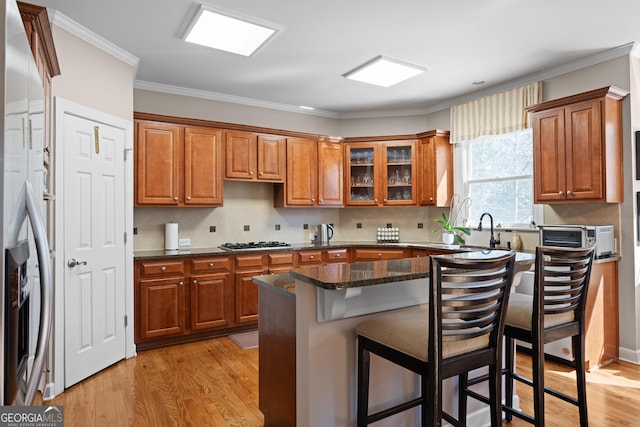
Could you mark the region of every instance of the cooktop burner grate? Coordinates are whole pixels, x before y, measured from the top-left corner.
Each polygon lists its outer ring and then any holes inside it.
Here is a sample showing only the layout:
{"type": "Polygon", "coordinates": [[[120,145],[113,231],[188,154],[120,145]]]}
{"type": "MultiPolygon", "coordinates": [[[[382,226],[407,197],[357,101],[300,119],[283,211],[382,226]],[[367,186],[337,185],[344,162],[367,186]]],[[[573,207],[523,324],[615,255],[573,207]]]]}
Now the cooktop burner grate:
{"type": "Polygon", "coordinates": [[[259,242],[237,243],[225,243],[219,246],[220,248],[228,250],[240,250],[263,249],[282,249],[291,248],[291,245],[285,242],[273,241],[257,241],[259,242]]]}

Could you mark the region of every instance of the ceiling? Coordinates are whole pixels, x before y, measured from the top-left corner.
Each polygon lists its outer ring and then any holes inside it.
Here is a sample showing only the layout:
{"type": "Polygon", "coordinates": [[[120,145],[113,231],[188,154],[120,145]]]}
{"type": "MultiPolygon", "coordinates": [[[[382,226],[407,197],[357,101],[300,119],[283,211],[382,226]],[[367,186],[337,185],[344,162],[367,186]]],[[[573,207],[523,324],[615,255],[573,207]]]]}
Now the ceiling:
{"type": "Polygon", "coordinates": [[[181,40],[181,33],[198,5],[192,0],[26,0],[49,8],[55,23],[57,18],[52,9],[138,58],[134,87],[169,91],[186,90],[215,99],[295,110],[301,105],[315,107],[315,114],[338,118],[430,112],[450,102],[526,81],[553,69],[574,66],[629,50],[632,42],[640,41],[640,2],[636,0],[603,1],[599,0],[445,0],[401,0],[397,1],[343,0],[308,1],[304,0],[202,0],[206,5],[277,24],[284,29],[250,58],[187,43],[181,40]],[[379,55],[384,55],[429,68],[426,73],[388,88],[379,87],[345,79],[343,74],[379,55]],[[471,84],[478,80],[486,82],[480,85],[471,84]]]}

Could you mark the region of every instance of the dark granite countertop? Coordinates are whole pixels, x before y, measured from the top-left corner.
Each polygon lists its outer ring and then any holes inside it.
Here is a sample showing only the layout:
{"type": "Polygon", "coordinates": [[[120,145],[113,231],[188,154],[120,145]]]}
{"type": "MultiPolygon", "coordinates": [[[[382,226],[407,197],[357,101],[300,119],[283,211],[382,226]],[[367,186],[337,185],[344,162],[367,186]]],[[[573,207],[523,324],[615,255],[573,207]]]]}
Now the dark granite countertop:
{"type": "Polygon", "coordinates": [[[381,243],[374,240],[370,241],[335,241],[325,245],[306,242],[291,243],[291,247],[283,248],[258,249],[252,250],[228,250],[217,247],[186,248],[182,250],[166,251],[162,249],[158,250],[146,250],[134,251],[134,259],[146,259],[163,258],[181,256],[196,256],[250,253],[256,252],[317,249],[322,250],[337,248],[347,248],[355,246],[360,247],[398,248],[435,249],[455,252],[462,251],[477,250],[479,247],[461,247],[457,245],[445,245],[441,243],[433,242],[413,242],[381,243]]]}
{"type": "Polygon", "coordinates": [[[260,286],[275,290],[287,296],[295,298],[295,279],[287,273],[281,274],[271,274],[254,276],[252,279],[253,282],[260,286]]]}
{"type": "MultiPolygon", "coordinates": [[[[294,278],[322,288],[336,290],[409,280],[429,277],[429,258],[424,256],[419,258],[411,258],[342,264],[296,268],[290,271],[289,275],[294,278]]],[[[516,271],[530,270],[534,262],[534,255],[526,253],[516,253],[516,271]]],[[[500,250],[484,250],[456,253],[456,257],[490,257],[507,252],[500,250]]]]}

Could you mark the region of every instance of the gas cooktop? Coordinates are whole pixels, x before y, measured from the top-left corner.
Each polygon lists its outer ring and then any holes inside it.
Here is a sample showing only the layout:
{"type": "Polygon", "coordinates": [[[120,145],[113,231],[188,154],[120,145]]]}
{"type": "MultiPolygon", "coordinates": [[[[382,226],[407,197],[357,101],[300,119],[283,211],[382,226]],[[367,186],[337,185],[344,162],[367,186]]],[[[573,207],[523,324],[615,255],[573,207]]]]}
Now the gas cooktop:
{"type": "Polygon", "coordinates": [[[284,249],[293,247],[289,244],[284,242],[272,241],[257,241],[259,242],[239,243],[225,243],[219,246],[221,248],[227,250],[232,250],[236,251],[241,250],[268,249],[284,249]]]}

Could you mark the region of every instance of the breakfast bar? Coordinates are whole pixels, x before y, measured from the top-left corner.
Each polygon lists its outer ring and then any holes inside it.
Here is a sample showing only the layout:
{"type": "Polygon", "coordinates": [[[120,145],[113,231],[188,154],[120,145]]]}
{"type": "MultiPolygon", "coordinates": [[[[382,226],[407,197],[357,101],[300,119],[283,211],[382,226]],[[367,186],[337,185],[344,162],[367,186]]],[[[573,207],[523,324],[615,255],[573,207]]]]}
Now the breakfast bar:
{"type": "MultiPolygon", "coordinates": [[[[360,322],[383,311],[400,310],[428,302],[429,257],[425,257],[308,267],[295,269],[288,274],[255,276],[253,280],[259,287],[259,369],[260,375],[259,406],[265,417],[265,425],[355,426],[356,398],[356,339],[354,328],[360,322]]],[[[375,407],[407,397],[415,396],[418,389],[418,377],[379,358],[372,358],[372,370],[380,386],[371,389],[370,406],[375,407]]],[[[485,425],[489,414],[481,403],[469,401],[469,425],[485,425]]],[[[381,420],[380,425],[416,425],[417,409],[390,418],[387,423],[381,420]]],[[[455,379],[445,382],[445,410],[454,410],[456,387],[455,379]]],[[[533,267],[533,254],[517,253],[515,270],[518,274],[533,267]]],[[[454,256],[469,257],[491,256],[492,250],[462,252],[454,256]]]]}

